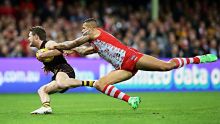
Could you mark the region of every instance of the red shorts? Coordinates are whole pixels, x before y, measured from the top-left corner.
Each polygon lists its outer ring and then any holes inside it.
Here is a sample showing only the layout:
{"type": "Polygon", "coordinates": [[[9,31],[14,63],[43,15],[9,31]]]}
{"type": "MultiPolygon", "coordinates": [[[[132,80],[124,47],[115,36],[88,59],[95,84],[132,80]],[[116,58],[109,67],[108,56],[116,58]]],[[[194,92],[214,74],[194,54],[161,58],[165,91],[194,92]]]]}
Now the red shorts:
{"type": "Polygon", "coordinates": [[[122,64],[120,70],[124,70],[132,72],[132,73],[134,76],[137,72],[138,70],[135,68],[137,61],[144,55],[135,49],[133,48],[128,48],[127,52],[126,50],[126,55],[122,64]]]}

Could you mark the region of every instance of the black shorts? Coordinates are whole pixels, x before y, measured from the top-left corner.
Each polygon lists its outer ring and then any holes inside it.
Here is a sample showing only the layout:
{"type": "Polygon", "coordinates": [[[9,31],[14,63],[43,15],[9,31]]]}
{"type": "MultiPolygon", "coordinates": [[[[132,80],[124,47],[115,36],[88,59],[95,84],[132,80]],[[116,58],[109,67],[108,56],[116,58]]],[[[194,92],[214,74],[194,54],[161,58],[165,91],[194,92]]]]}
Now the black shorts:
{"type": "MultiPolygon", "coordinates": [[[[60,67],[58,69],[53,76],[51,80],[54,81],[52,80],[56,80],[56,76],[58,72],[63,72],[67,74],[70,78],[75,78],[75,73],[73,68],[68,64],[63,64],[58,66],[60,67]]],[[[60,91],[59,92],[59,93],[63,93],[67,91],[69,88],[65,88],[67,89],[64,89],[60,91]]]]}
{"type": "MultiPolygon", "coordinates": [[[[74,70],[71,72],[64,72],[65,73],[71,78],[75,78],[75,74],[74,70]]],[[[56,79],[56,76],[58,72],[55,74],[55,76],[54,74],[51,80],[52,81],[56,79]]],[[[59,72],[63,72],[63,71],[59,71],[59,72]]]]}

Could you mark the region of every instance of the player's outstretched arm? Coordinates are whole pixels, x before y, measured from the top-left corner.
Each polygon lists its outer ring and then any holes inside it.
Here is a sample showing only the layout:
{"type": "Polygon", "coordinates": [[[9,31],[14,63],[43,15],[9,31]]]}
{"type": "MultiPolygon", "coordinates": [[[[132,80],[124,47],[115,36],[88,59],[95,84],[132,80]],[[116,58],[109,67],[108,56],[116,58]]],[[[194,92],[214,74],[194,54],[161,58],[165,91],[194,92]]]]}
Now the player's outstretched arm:
{"type": "Polygon", "coordinates": [[[43,59],[56,56],[60,55],[63,53],[61,51],[54,49],[56,50],[50,50],[43,52],[38,53],[38,57],[36,58],[40,59],[43,59]]]}
{"type": "Polygon", "coordinates": [[[85,56],[91,54],[96,53],[95,49],[91,46],[87,47],[85,46],[81,46],[83,47],[77,47],[73,49],[75,51],[81,55],[85,56]]]}
{"type": "MultiPolygon", "coordinates": [[[[48,50],[44,52],[42,52],[38,51],[38,56],[36,57],[40,60],[44,60],[43,59],[51,57],[58,56],[64,53],[62,53],[62,52],[56,49],[52,50],[48,50]]],[[[50,47],[58,44],[54,41],[48,41],[45,46],[46,50],[49,46],[50,47]]]]}
{"type": "Polygon", "coordinates": [[[59,44],[53,46],[55,47],[53,48],[63,50],[68,50],[79,46],[89,41],[90,40],[90,36],[88,35],[84,35],[74,40],[70,41],[66,41],[62,43],[57,43],[59,44]]]}

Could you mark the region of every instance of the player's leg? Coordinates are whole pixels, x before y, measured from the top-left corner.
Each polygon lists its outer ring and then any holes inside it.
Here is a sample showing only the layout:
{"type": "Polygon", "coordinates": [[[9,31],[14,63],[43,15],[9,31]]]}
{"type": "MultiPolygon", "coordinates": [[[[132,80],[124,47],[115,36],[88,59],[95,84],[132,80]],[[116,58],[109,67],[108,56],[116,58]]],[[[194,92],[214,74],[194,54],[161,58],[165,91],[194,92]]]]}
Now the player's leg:
{"type": "Polygon", "coordinates": [[[133,74],[129,71],[123,70],[116,70],[112,71],[106,75],[102,77],[98,80],[95,82],[94,87],[98,88],[97,89],[102,91],[102,89],[103,91],[106,85],[111,85],[127,80],[131,78],[132,76],[133,78],[133,74]]]}
{"type": "Polygon", "coordinates": [[[49,94],[51,94],[59,91],[63,89],[60,89],[56,82],[57,81],[51,81],[51,82],[47,84],[40,87],[38,91],[38,92],[42,105],[43,106],[38,109],[30,113],[33,114],[48,114],[52,113],[52,108],[50,106],[50,99],[49,94]]]}
{"type": "Polygon", "coordinates": [[[72,88],[80,86],[88,86],[93,87],[93,83],[96,81],[83,81],[72,78],[70,78],[68,74],[64,72],[58,72],[56,76],[56,81],[59,87],[63,89],[68,88],[72,88]]]}
{"type": "Polygon", "coordinates": [[[70,78],[67,73],[63,72],[58,72],[56,76],[56,81],[58,85],[60,88],[64,88],[77,87],[82,85],[81,81],[73,78],[70,78]]]}
{"type": "Polygon", "coordinates": [[[103,93],[107,95],[115,98],[120,99],[124,101],[129,103],[132,107],[132,108],[136,109],[137,108],[139,103],[140,103],[140,98],[138,97],[131,97],[128,95],[122,92],[114,86],[112,85],[129,79],[134,75],[131,72],[123,70],[116,70],[111,72],[94,83],[94,87],[103,93]]]}
{"type": "Polygon", "coordinates": [[[182,67],[188,64],[197,64],[201,63],[212,62],[217,60],[217,58],[216,56],[211,54],[207,54],[207,55],[193,57],[191,58],[174,58],[167,62],[148,55],[145,55],[140,58],[136,64],[136,69],[140,70],[151,71],[168,71],[173,69],[182,67]]]}
{"type": "Polygon", "coordinates": [[[38,90],[38,94],[40,98],[42,105],[46,107],[51,105],[48,103],[50,103],[50,99],[49,94],[52,94],[61,90],[63,89],[59,88],[58,83],[57,85],[56,81],[51,81],[51,82],[45,85],[41,86],[38,90]]]}
{"type": "Polygon", "coordinates": [[[136,65],[136,69],[140,70],[151,71],[168,71],[176,67],[176,63],[172,61],[164,62],[166,61],[160,60],[152,56],[147,55],[143,55],[137,62],[136,65]]]}
{"type": "Polygon", "coordinates": [[[193,64],[208,63],[217,61],[217,59],[218,59],[216,55],[212,54],[207,54],[205,55],[197,56],[189,58],[174,58],[169,61],[174,61],[176,63],[176,67],[174,68],[180,68],[188,64],[193,64]]]}

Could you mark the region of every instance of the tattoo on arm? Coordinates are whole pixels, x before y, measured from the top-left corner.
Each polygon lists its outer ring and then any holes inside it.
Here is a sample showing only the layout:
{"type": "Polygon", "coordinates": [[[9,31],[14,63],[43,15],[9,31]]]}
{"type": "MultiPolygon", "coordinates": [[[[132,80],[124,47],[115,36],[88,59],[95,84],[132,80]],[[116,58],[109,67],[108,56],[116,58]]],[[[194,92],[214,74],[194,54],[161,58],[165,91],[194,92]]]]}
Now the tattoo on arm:
{"type": "Polygon", "coordinates": [[[90,40],[90,36],[88,35],[84,36],[82,36],[72,41],[68,41],[61,43],[60,43],[54,47],[57,49],[66,50],[67,50],[77,47],[89,41],[90,40]]]}
{"type": "Polygon", "coordinates": [[[89,35],[84,35],[86,36],[82,36],[72,41],[71,40],[71,44],[70,47],[73,48],[77,47],[89,41],[90,38],[89,35]]]}
{"type": "Polygon", "coordinates": [[[96,53],[95,49],[92,47],[87,47],[84,51],[84,55],[87,55],[91,54],[96,53]]]}
{"type": "Polygon", "coordinates": [[[88,46],[79,46],[81,47],[77,47],[73,49],[72,50],[78,53],[83,56],[95,53],[96,52],[93,48],[92,46],[86,47],[88,46]]]}
{"type": "Polygon", "coordinates": [[[41,55],[42,58],[53,57],[54,56],[63,55],[61,54],[63,53],[58,50],[48,50],[50,51],[43,52],[41,55]]]}

